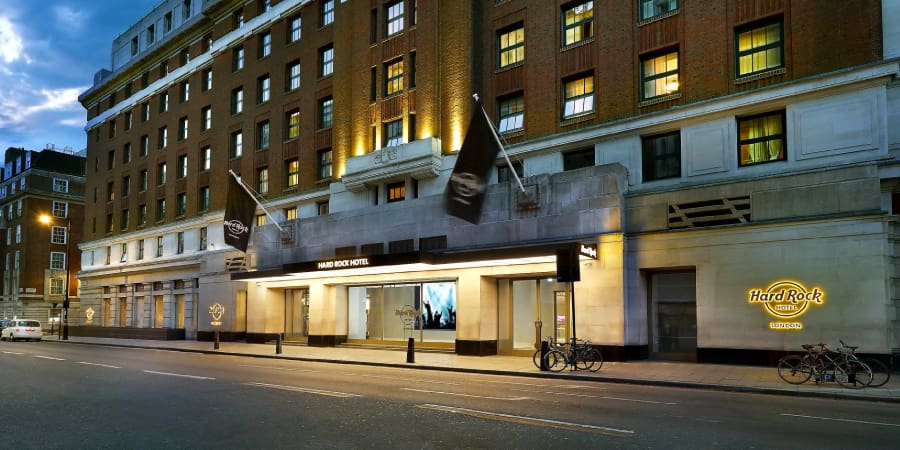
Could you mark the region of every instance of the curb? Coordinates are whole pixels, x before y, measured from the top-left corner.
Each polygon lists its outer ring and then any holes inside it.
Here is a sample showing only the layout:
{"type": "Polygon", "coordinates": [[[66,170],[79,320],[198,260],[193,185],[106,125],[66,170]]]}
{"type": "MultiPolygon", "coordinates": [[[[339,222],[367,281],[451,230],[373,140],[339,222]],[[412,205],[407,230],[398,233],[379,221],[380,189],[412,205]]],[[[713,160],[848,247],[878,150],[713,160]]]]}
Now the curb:
{"type": "Polygon", "coordinates": [[[807,392],[760,387],[727,385],[719,385],[667,380],[630,379],[601,376],[593,376],[589,377],[562,373],[528,372],[438,366],[418,365],[407,363],[387,363],[371,361],[345,360],[232,352],[216,350],[190,349],[154,346],[91,342],[59,341],[46,340],[45,342],[80,345],[170,351],[175,352],[271,359],[336,364],[439,371],[548,379],[559,379],[577,381],[586,381],[634,385],[669,387],[725,392],[745,393],[845,400],[851,400],[886,403],[900,403],[900,398],[892,398],[860,396],[835,392],[807,392]]]}

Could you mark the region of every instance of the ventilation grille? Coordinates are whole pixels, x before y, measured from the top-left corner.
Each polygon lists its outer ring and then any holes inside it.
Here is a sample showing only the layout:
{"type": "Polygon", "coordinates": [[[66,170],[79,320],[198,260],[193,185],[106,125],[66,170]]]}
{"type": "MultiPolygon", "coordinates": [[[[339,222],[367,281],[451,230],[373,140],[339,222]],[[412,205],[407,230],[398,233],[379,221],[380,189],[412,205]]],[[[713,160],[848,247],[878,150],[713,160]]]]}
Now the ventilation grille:
{"type": "Polygon", "coordinates": [[[668,218],[669,229],[675,229],[717,226],[724,225],[745,224],[751,221],[750,196],[728,198],[669,205],[668,218]]]}

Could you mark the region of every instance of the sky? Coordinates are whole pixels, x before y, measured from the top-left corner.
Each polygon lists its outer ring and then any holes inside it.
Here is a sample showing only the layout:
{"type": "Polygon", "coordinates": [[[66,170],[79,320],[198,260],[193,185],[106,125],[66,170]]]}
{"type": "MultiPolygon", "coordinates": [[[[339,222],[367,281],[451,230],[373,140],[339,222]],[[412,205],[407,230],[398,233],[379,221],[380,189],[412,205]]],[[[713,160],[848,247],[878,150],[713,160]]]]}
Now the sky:
{"type": "Polygon", "coordinates": [[[164,0],[0,0],[0,153],[10,147],[41,150],[51,144],[57,148],[69,147],[76,152],[86,148],[86,137],[84,131],[87,113],[77,100],[78,96],[91,87],[94,75],[100,68],[111,68],[111,48],[113,39],[164,0]]]}

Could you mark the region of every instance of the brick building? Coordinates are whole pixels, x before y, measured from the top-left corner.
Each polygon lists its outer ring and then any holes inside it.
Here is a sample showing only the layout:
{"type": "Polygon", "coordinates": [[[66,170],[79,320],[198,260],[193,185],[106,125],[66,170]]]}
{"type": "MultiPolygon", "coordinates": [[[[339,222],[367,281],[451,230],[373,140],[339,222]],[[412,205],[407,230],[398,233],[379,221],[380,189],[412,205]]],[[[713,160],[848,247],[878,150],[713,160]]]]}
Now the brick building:
{"type": "Polygon", "coordinates": [[[517,0],[443,2],[422,0],[213,1],[166,0],[112,42],[112,68],[101,70],[81,100],[88,112],[88,175],[81,301],[101,314],[82,333],[183,329],[188,338],[207,339],[213,329],[205,311],[216,302],[225,308],[221,329],[231,338],[264,339],[278,333],[319,346],[351,342],[392,345],[414,336],[424,346],[449,347],[463,354],[529,354],[545,336],[588,338],[614,358],[738,359],[763,361],[806,342],[846,337],[870,353],[887,355],[900,346],[894,274],[894,154],[900,147],[900,101],[897,5],[871,0],[830,3],[777,0],[639,0],[624,2],[517,0]],[[498,156],[479,225],[446,214],[443,197],[470,119],[483,109],[497,127],[510,159],[498,156]],[[250,250],[244,255],[223,243],[222,218],[229,170],[256,191],[268,214],[259,209],[250,250]],[[597,252],[570,265],[560,263],[556,251],[580,247],[597,252]]]}
{"type": "Polygon", "coordinates": [[[81,239],[81,227],[83,217],[85,158],[63,149],[49,149],[34,151],[10,147],[5,153],[0,184],[0,229],[3,233],[0,243],[0,263],[4,269],[0,283],[0,312],[3,318],[21,318],[39,320],[48,331],[59,327],[66,290],[71,303],[70,312],[79,313],[77,273],[80,269],[80,251],[77,246],[81,239]],[[41,217],[46,217],[49,222],[43,223],[41,217]]]}

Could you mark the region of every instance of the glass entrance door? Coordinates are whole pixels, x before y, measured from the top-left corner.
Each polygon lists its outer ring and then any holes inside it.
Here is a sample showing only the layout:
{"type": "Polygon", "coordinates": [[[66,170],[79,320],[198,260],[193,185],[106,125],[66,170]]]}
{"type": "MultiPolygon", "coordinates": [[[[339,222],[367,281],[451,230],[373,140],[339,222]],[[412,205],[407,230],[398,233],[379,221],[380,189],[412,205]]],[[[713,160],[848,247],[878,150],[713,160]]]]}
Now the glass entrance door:
{"type": "Polygon", "coordinates": [[[304,341],[308,338],[309,310],[309,297],[307,289],[293,289],[285,291],[285,339],[304,341]]]}
{"type": "Polygon", "coordinates": [[[568,297],[565,293],[566,283],[558,283],[554,279],[533,278],[529,279],[498,279],[498,309],[499,315],[498,328],[498,350],[500,354],[529,356],[540,347],[541,342],[551,336],[556,339],[566,340],[569,332],[569,308],[568,297]]]}
{"type": "Polygon", "coordinates": [[[697,339],[696,294],[695,271],[681,272],[652,273],[649,277],[650,293],[649,317],[652,322],[651,331],[651,354],[654,358],[690,361],[696,361],[697,339]]]}

